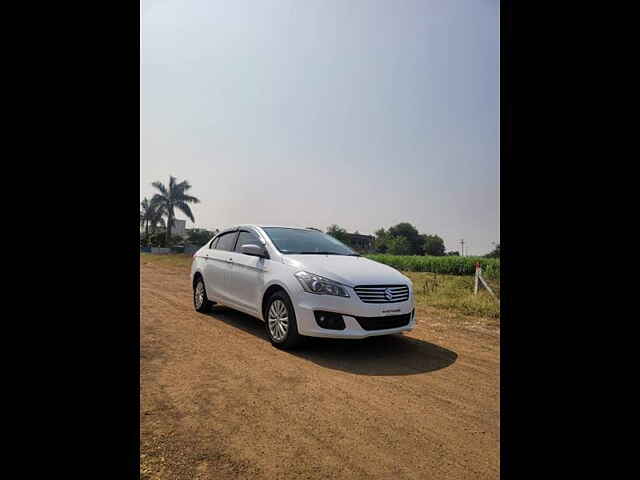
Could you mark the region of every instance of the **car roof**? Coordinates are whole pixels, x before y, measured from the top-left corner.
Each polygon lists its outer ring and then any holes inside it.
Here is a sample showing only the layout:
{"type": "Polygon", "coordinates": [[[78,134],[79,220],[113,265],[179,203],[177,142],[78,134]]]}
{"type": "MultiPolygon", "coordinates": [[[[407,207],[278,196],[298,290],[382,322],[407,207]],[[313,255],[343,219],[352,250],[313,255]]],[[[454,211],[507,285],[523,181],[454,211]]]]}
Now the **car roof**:
{"type": "Polygon", "coordinates": [[[315,229],[304,227],[297,227],[285,225],[256,225],[249,223],[245,223],[241,225],[235,225],[232,227],[228,227],[219,231],[216,235],[217,236],[243,228],[290,228],[296,230],[313,230],[315,229]]]}
{"type": "Polygon", "coordinates": [[[313,230],[312,228],[296,226],[276,225],[267,225],[245,224],[237,225],[223,229],[220,233],[230,231],[236,230],[244,227],[257,228],[285,228],[292,229],[309,230],[313,230]]]}
{"type": "Polygon", "coordinates": [[[220,231],[216,236],[220,236],[221,234],[231,232],[243,228],[256,228],[260,229],[267,228],[282,228],[304,230],[311,230],[320,231],[311,228],[305,227],[294,226],[272,225],[267,225],[245,224],[236,225],[231,227],[226,228],[220,231]]]}

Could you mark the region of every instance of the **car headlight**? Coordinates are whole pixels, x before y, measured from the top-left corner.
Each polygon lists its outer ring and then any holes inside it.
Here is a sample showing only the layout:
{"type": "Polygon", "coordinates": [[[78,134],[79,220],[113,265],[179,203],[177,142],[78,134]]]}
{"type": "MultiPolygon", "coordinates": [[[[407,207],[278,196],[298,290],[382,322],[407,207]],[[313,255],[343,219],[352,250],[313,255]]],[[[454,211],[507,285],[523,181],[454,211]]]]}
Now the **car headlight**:
{"type": "Polygon", "coordinates": [[[351,297],[344,286],[328,279],[305,271],[295,272],[295,276],[301,284],[304,290],[309,293],[324,295],[331,295],[345,297],[351,297]]]}

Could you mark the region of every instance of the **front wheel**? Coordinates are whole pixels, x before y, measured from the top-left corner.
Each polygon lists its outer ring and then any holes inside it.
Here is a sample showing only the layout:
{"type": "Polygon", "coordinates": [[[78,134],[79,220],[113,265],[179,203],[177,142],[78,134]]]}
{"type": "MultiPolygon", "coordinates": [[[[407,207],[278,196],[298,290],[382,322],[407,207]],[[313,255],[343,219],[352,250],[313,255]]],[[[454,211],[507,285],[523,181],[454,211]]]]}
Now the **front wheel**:
{"type": "Polygon", "coordinates": [[[301,343],[302,337],[298,332],[295,314],[292,304],[287,294],[281,290],[273,294],[269,299],[266,310],[266,328],[267,334],[273,346],[282,349],[289,349],[293,348],[301,343]]]}
{"type": "Polygon", "coordinates": [[[206,289],[202,277],[199,277],[194,286],[194,304],[195,310],[201,313],[205,313],[210,311],[212,306],[213,306],[213,302],[209,301],[206,293],[206,289]]]}

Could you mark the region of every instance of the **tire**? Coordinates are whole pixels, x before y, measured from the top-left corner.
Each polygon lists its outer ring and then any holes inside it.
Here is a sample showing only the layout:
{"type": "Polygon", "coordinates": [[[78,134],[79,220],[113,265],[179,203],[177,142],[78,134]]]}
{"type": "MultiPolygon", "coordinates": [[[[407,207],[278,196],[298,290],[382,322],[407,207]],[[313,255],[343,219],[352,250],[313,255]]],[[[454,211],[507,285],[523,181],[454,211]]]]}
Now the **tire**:
{"type": "Polygon", "coordinates": [[[302,343],[303,337],[298,333],[297,322],[295,315],[295,311],[288,295],[283,291],[277,291],[272,294],[269,299],[265,311],[265,328],[269,339],[274,347],[285,350],[294,348],[302,343]],[[285,331],[283,336],[283,326],[285,331]],[[283,324],[282,320],[285,320],[283,324]]]}
{"type": "Polygon", "coordinates": [[[202,313],[206,313],[210,311],[214,303],[208,299],[205,286],[202,277],[199,276],[194,284],[193,293],[194,307],[197,312],[202,313]],[[202,297],[199,296],[200,290],[199,292],[200,287],[201,288],[202,297]]]}

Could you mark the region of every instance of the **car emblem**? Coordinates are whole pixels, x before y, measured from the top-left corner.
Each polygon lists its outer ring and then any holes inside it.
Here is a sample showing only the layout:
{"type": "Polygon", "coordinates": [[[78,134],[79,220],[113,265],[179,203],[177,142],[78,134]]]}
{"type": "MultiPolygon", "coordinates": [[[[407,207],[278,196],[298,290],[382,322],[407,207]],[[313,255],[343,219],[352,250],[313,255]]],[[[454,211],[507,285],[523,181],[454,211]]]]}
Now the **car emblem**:
{"type": "Polygon", "coordinates": [[[392,289],[387,288],[384,293],[385,296],[387,300],[391,301],[393,298],[393,294],[391,290],[392,289]]]}

